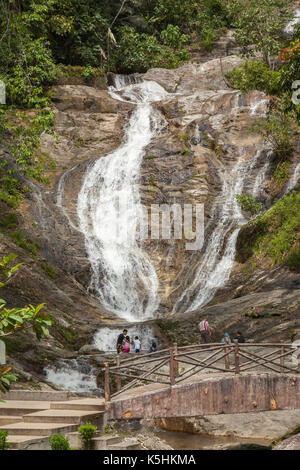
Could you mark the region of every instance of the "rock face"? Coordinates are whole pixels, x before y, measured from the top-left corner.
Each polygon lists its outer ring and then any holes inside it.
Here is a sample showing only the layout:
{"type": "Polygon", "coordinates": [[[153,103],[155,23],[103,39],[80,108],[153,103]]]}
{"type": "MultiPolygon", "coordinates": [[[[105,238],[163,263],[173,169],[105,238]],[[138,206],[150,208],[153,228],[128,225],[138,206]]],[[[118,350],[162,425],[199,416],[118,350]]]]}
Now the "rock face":
{"type": "MultiPolygon", "coordinates": [[[[246,189],[263,197],[259,190],[267,181],[274,164],[261,137],[248,132],[248,128],[258,116],[266,112],[269,98],[260,92],[251,92],[244,95],[230,88],[224,74],[242,62],[239,57],[233,55],[214,59],[202,64],[188,63],[175,70],[151,69],[141,79],[155,81],[168,91],[166,98],[154,105],[159,121],[156,137],[146,149],[141,170],[140,189],[141,201],[150,210],[151,204],[204,205],[205,236],[202,249],[187,250],[188,232],[183,239],[160,240],[148,239],[142,243],[158,275],[160,304],[157,314],[175,320],[174,339],[187,343],[198,339],[197,322],[203,314],[203,306],[212,301],[205,311],[217,336],[224,328],[241,329],[249,337],[255,334],[259,341],[275,333],[280,338],[293,339],[299,330],[299,281],[297,276],[283,269],[273,270],[263,268],[255,273],[243,273],[244,265],[235,261],[234,241],[237,235],[237,228],[244,220],[235,200],[235,194],[240,194],[246,189]],[[206,297],[199,301],[199,294],[204,293],[206,297]],[[274,322],[275,313],[279,320],[274,322]]],[[[80,85],[64,85],[53,87],[53,100],[55,115],[55,136],[43,135],[40,149],[54,162],[50,186],[30,182],[32,193],[17,212],[25,236],[39,243],[41,257],[55,268],[56,276],[50,279],[21,248],[16,248],[6,236],[1,235],[2,253],[14,251],[26,264],[3,291],[4,297],[13,305],[46,301],[62,333],[52,338],[53,346],[63,349],[71,345],[65,339],[67,329],[73,328],[81,333],[71,348],[76,351],[89,342],[90,336],[100,323],[120,321],[115,314],[104,308],[89,289],[91,270],[82,233],[78,230],[77,199],[87,167],[99,158],[106,158],[121,142],[134,104],[114,99],[106,90],[80,85]]]]}
{"type": "Polygon", "coordinates": [[[292,436],[286,439],[285,439],[275,446],[274,445],[273,450],[289,450],[287,451],[296,450],[300,450],[300,434],[296,434],[295,436],[292,436]]]}
{"type": "MultiPolygon", "coordinates": [[[[294,430],[300,423],[300,410],[283,410],[279,411],[269,411],[258,413],[245,413],[228,415],[208,416],[201,416],[190,418],[181,419],[177,418],[160,419],[155,421],[158,426],[163,429],[173,431],[180,431],[215,436],[227,436],[243,438],[264,439],[271,442],[279,438],[285,434],[294,430]]],[[[282,441],[275,449],[287,442],[282,441]]],[[[299,441],[299,435],[293,438],[299,441]]]]}

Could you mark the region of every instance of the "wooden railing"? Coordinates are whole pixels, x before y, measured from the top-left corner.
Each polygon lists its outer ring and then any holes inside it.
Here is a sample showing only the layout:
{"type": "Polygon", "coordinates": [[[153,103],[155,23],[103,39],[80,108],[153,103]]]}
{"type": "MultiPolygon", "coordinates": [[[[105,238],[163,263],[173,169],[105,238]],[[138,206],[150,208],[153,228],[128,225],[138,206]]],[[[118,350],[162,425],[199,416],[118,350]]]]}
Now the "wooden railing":
{"type": "Polygon", "coordinates": [[[234,372],[236,374],[252,370],[259,372],[271,371],[277,373],[300,373],[300,360],[292,361],[292,355],[295,354],[296,349],[293,345],[281,343],[277,344],[271,343],[247,343],[239,344],[236,339],[232,344],[215,343],[178,347],[176,343],[170,348],[147,354],[136,354],[132,357],[126,359],[124,355],[116,355],[116,365],[110,365],[106,362],[102,371],[105,377],[104,384],[105,399],[108,403],[111,398],[139,385],[150,383],[155,383],[173,386],[191,378],[204,371],[222,373],[234,372]],[[115,392],[111,393],[111,377],[115,377],[115,392]],[[126,382],[122,387],[122,379],[126,382]]]}

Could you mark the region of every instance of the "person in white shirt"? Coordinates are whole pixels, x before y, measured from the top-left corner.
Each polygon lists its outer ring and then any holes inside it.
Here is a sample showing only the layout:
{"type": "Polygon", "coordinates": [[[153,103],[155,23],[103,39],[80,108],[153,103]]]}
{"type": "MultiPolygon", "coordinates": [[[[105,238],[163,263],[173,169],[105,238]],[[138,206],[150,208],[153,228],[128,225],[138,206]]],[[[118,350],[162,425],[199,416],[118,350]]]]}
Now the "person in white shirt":
{"type": "Polygon", "coordinates": [[[210,327],[205,317],[199,324],[199,328],[201,336],[202,342],[203,343],[210,343],[211,341],[211,332],[210,327]]]}
{"type": "Polygon", "coordinates": [[[141,343],[138,337],[139,336],[135,336],[134,342],[135,352],[138,353],[140,352],[141,348],[141,343]]]}

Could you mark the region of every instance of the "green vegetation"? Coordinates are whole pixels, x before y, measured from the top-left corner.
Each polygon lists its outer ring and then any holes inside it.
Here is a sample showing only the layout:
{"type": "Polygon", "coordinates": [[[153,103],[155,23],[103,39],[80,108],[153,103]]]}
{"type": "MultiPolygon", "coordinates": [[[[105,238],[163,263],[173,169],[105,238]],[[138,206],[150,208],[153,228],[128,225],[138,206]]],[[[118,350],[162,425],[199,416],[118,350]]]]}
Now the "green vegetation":
{"type": "Polygon", "coordinates": [[[274,180],[276,184],[278,184],[280,189],[282,189],[286,182],[288,181],[289,177],[290,162],[286,160],[281,162],[279,162],[274,171],[274,180]]]}
{"type": "Polygon", "coordinates": [[[69,440],[62,435],[60,434],[55,434],[51,436],[50,439],[51,450],[71,450],[69,442],[69,440]]]}
{"type": "Polygon", "coordinates": [[[280,71],[270,69],[266,63],[256,59],[251,60],[247,59],[240,67],[236,67],[226,74],[227,79],[229,80],[233,87],[240,89],[242,92],[246,93],[251,90],[260,90],[272,95],[280,92],[281,75],[280,71]]]}
{"type": "Polygon", "coordinates": [[[81,75],[88,81],[94,80],[100,68],[117,72],[138,72],[154,66],[175,67],[180,61],[189,59],[185,47],[191,42],[197,42],[210,51],[213,42],[225,28],[230,25],[230,14],[227,3],[220,0],[105,0],[100,1],[90,0],[0,0],[1,30],[5,32],[0,43],[0,78],[7,84],[8,103],[28,108],[43,107],[49,104],[49,86],[61,78],[62,67],[73,66],[82,67],[81,75]]]}
{"type": "Polygon", "coordinates": [[[281,46],[281,40],[279,32],[283,29],[288,20],[291,16],[289,8],[292,4],[292,0],[260,0],[258,3],[257,0],[229,0],[229,9],[232,16],[232,21],[234,28],[234,34],[237,41],[243,48],[245,55],[253,55],[257,53],[262,54],[264,62],[271,68],[274,68],[274,58],[281,46]]]}
{"type": "Polygon", "coordinates": [[[283,263],[289,267],[299,268],[299,263],[300,255],[299,250],[300,228],[300,193],[293,191],[281,200],[276,201],[272,207],[241,230],[237,248],[239,261],[244,262],[249,258],[253,256],[258,259],[262,258],[269,259],[273,263],[283,263]]]}
{"type": "Polygon", "coordinates": [[[41,267],[47,276],[53,279],[56,278],[56,273],[54,267],[51,265],[43,262],[42,264],[41,262],[41,267]]]}
{"type": "Polygon", "coordinates": [[[7,440],[8,432],[6,431],[0,430],[0,450],[8,450],[11,446],[11,444],[7,442],[7,440]]]}
{"type": "Polygon", "coordinates": [[[89,422],[86,423],[86,424],[79,427],[78,430],[80,436],[83,444],[83,449],[86,450],[91,450],[93,447],[93,442],[92,440],[97,430],[97,426],[93,425],[89,422]]]}
{"type": "Polygon", "coordinates": [[[17,227],[18,225],[18,220],[17,215],[13,212],[12,212],[0,219],[0,227],[4,229],[13,229],[17,227]]]}
{"type": "Polygon", "coordinates": [[[260,202],[256,202],[253,197],[252,195],[248,195],[242,194],[244,195],[236,195],[235,197],[243,210],[248,212],[252,215],[256,215],[262,212],[262,205],[260,202]]]}
{"type": "MultiPolygon", "coordinates": [[[[31,329],[35,334],[39,341],[43,335],[48,336],[49,334],[48,327],[53,323],[47,315],[48,314],[42,312],[45,304],[41,304],[36,307],[31,305],[20,308],[16,308],[10,309],[6,307],[6,301],[0,298],[0,338],[8,337],[23,329],[24,330],[31,329]]],[[[11,265],[17,255],[11,254],[1,259],[0,262],[0,288],[5,286],[7,282],[14,274],[18,270],[22,263],[12,266],[11,265]]],[[[4,392],[9,389],[10,383],[17,380],[16,376],[10,373],[11,367],[5,367],[0,368],[0,390],[4,392]]]]}
{"type": "Polygon", "coordinates": [[[69,327],[65,327],[56,324],[56,329],[58,332],[65,340],[69,345],[70,347],[75,349],[75,343],[78,338],[78,331],[69,327]]]}
{"type": "Polygon", "coordinates": [[[40,246],[38,242],[33,242],[26,240],[21,230],[11,233],[11,237],[16,245],[30,252],[33,258],[35,258],[37,254],[37,251],[40,246]]]}
{"type": "Polygon", "coordinates": [[[288,432],[278,439],[277,439],[271,443],[273,447],[280,442],[287,439],[288,438],[292,436],[296,435],[300,433],[300,425],[297,425],[293,430],[288,432]]]}
{"type": "Polygon", "coordinates": [[[294,113],[284,111],[276,104],[266,118],[258,119],[254,125],[249,129],[253,132],[256,132],[262,135],[273,151],[277,160],[280,161],[285,160],[291,156],[293,149],[294,137],[298,130],[298,126],[296,122],[296,117],[294,113]]]}

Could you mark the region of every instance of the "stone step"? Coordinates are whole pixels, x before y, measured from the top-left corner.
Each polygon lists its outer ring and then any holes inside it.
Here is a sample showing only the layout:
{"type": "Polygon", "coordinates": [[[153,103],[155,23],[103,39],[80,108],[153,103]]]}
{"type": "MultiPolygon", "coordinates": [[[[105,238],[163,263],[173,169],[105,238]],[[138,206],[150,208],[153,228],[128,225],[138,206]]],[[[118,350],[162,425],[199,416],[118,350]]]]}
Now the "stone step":
{"type": "Polygon", "coordinates": [[[40,411],[35,413],[27,414],[23,417],[24,422],[29,423],[65,423],[80,424],[87,421],[95,422],[96,421],[103,421],[103,412],[90,412],[78,410],[64,410],[50,409],[48,410],[40,411]]]}
{"type": "Polygon", "coordinates": [[[9,436],[8,435],[7,440],[11,445],[10,449],[13,450],[19,450],[25,447],[30,444],[38,442],[41,440],[41,436],[27,436],[17,435],[15,436],[9,436]]]}
{"type": "Polygon", "coordinates": [[[39,401],[61,401],[70,399],[74,398],[78,398],[68,391],[46,391],[24,390],[11,390],[5,394],[0,392],[0,398],[6,400],[39,401]]]}
{"type": "Polygon", "coordinates": [[[22,421],[22,416],[6,415],[0,415],[0,426],[8,424],[10,424],[22,421]]]}
{"type": "Polygon", "coordinates": [[[110,449],[110,446],[119,444],[122,442],[122,438],[121,438],[117,436],[103,436],[99,437],[96,437],[92,439],[92,440],[94,444],[94,450],[105,450],[110,449]]]}
{"type": "MultiPolygon", "coordinates": [[[[97,431],[94,438],[92,439],[94,443],[94,450],[103,450],[107,449],[107,446],[111,444],[116,444],[122,441],[122,438],[121,438],[117,436],[101,436],[101,432],[97,431]]],[[[81,448],[82,444],[81,438],[78,432],[71,432],[66,434],[66,438],[69,439],[70,446],[73,448],[81,448]]]]}
{"type": "Polygon", "coordinates": [[[107,446],[107,450],[140,450],[141,448],[140,444],[136,439],[132,438],[127,438],[129,439],[124,439],[121,443],[111,444],[107,446]]]}
{"type": "Polygon", "coordinates": [[[105,409],[105,403],[103,399],[85,398],[86,399],[72,400],[71,401],[55,402],[51,403],[50,408],[53,409],[77,410],[92,411],[104,411],[105,409]]]}
{"type": "Polygon", "coordinates": [[[3,403],[0,403],[0,415],[6,415],[22,416],[27,414],[45,410],[50,409],[50,402],[44,401],[28,401],[12,400],[8,400],[3,403]]]}
{"type": "Polygon", "coordinates": [[[4,430],[8,432],[10,436],[49,436],[52,434],[57,433],[65,434],[65,433],[73,431],[77,429],[77,425],[70,423],[42,423],[32,423],[20,422],[6,425],[0,427],[0,430],[4,430]]]}

